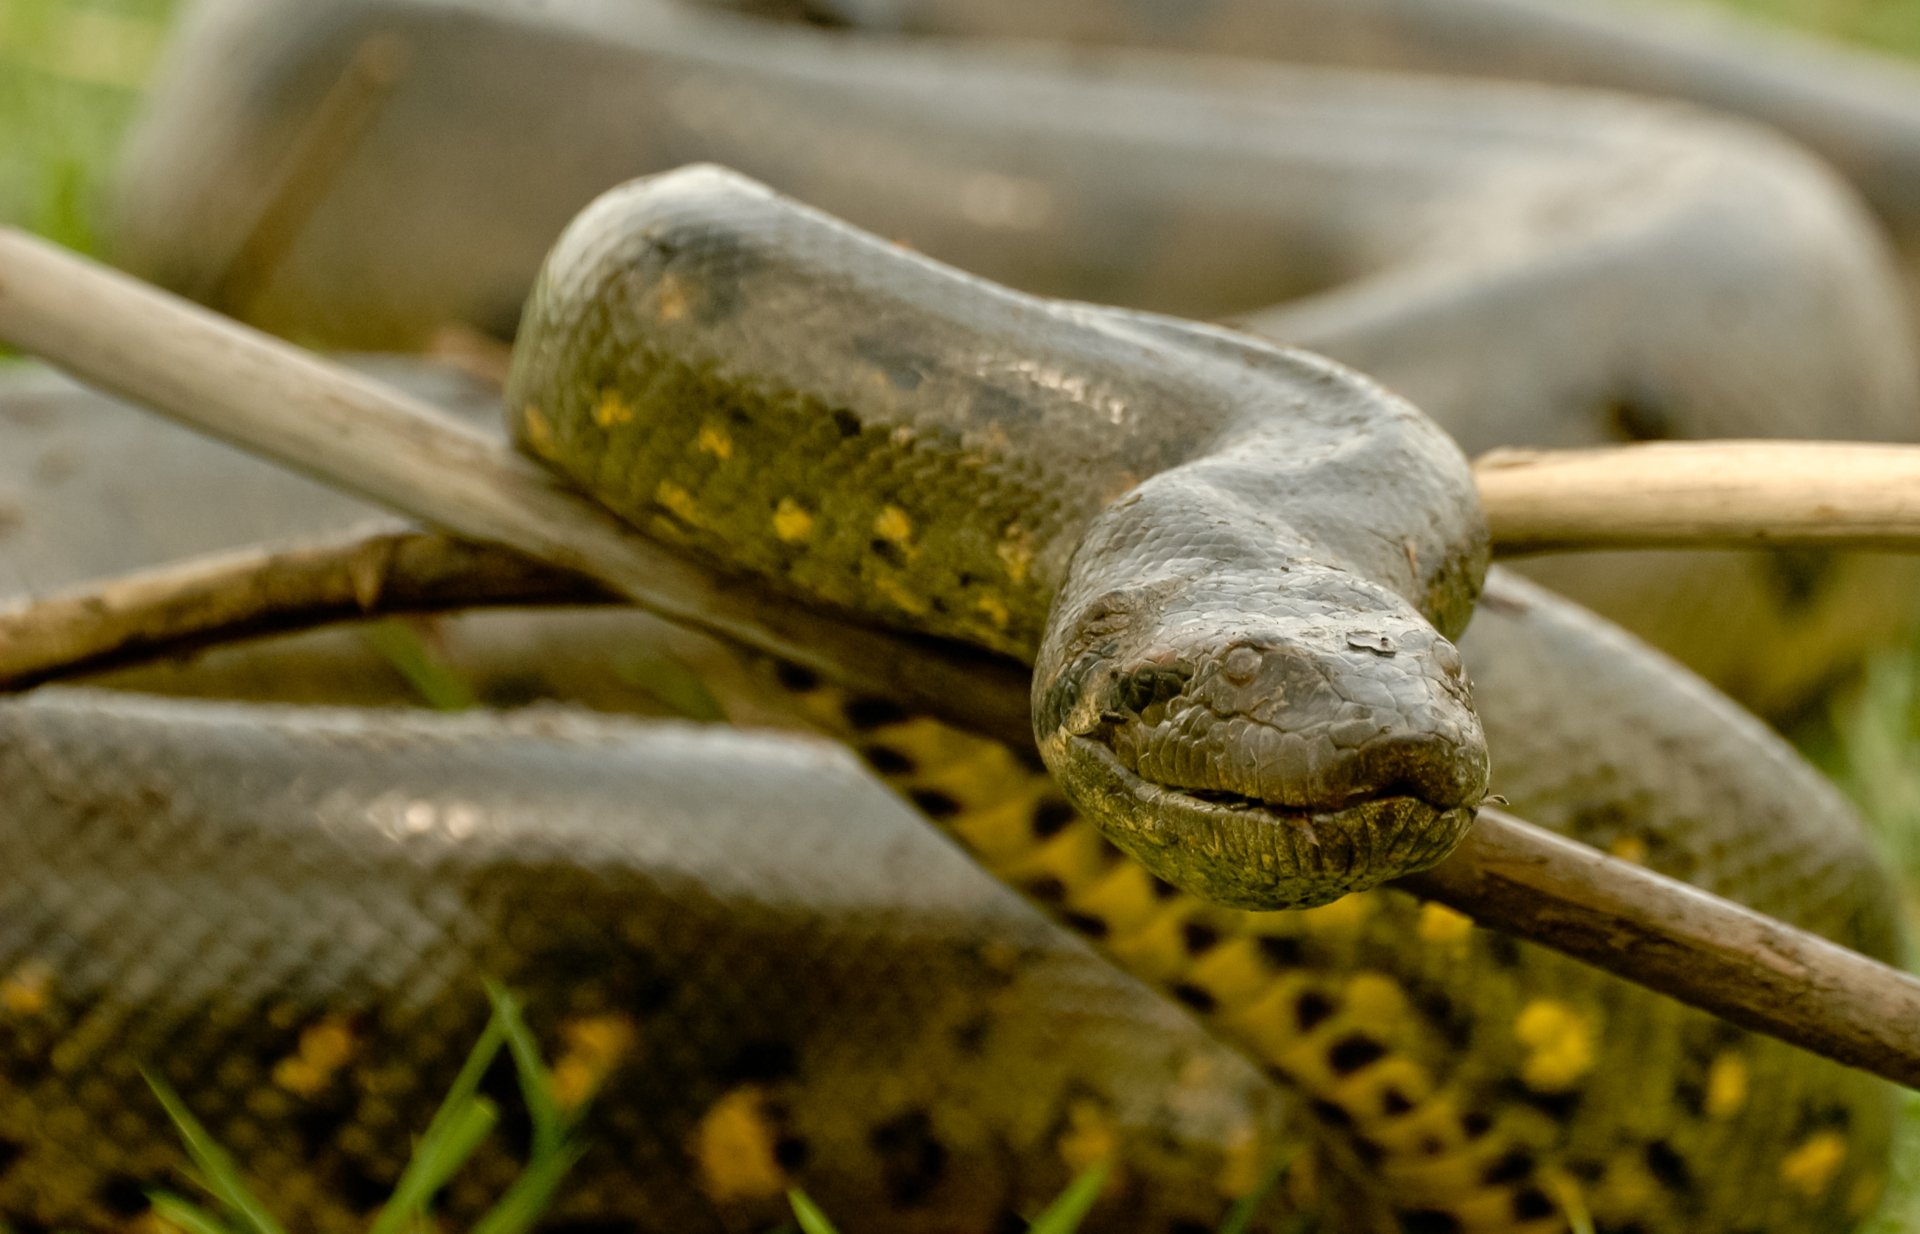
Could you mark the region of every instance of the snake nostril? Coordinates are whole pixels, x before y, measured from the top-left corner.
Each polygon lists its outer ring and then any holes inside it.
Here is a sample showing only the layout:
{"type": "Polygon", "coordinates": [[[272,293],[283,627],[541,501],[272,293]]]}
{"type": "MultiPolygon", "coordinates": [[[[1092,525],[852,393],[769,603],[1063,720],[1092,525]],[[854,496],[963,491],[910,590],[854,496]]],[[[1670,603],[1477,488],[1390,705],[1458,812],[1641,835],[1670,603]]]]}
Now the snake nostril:
{"type": "Polygon", "coordinates": [[[1432,653],[1434,662],[1447,677],[1457,680],[1464,674],[1464,665],[1461,655],[1453,643],[1444,639],[1439,639],[1434,642],[1432,653]]]}
{"type": "Polygon", "coordinates": [[[1246,686],[1252,684],[1258,676],[1265,658],[1255,648],[1241,644],[1231,649],[1224,658],[1221,671],[1226,680],[1235,686],[1246,686]]]}

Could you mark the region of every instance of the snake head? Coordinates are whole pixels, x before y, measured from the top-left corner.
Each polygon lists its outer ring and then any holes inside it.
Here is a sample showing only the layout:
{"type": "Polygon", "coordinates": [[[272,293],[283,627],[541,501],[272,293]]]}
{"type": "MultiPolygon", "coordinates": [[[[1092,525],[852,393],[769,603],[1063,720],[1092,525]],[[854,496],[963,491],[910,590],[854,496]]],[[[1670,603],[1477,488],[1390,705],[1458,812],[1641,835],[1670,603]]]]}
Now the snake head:
{"type": "Polygon", "coordinates": [[[1294,558],[1284,570],[1214,571],[1181,579],[1170,574],[1075,600],[1069,593],[1057,607],[1036,670],[1034,712],[1042,756],[1078,806],[1115,842],[1166,880],[1215,901],[1248,908],[1306,907],[1424,868],[1446,856],[1470,823],[1487,786],[1487,751],[1458,651],[1401,595],[1344,570],[1294,558]]]}

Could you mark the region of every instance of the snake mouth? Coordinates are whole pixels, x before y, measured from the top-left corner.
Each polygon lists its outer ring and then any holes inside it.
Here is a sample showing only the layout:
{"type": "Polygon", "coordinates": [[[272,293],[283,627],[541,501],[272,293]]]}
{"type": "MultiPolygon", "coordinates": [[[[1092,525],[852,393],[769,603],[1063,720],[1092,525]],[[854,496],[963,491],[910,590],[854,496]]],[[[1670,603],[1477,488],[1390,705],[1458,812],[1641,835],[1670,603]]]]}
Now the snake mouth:
{"type": "Polygon", "coordinates": [[[1219,788],[1189,788],[1163,784],[1140,774],[1097,734],[1060,734],[1044,750],[1069,794],[1115,844],[1145,864],[1156,876],[1206,899],[1245,909],[1308,908],[1436,864],[1449,853],[1471,824],[1478,801],[1434,801],[1392,783],[1321,804],[1277,803],[1219,788]]]}

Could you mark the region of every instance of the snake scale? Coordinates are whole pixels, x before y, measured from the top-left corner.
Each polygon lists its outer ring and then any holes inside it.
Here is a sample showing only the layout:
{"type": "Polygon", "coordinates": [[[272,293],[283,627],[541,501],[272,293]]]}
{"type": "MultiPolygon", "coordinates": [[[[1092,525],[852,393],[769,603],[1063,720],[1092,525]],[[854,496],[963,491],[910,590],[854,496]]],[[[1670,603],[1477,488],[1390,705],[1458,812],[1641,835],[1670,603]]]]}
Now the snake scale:
{"type": "MultiPolygon", "coordinates": [[[[1559,1230],[1580,1210],[1607,1231],[1837,1229],[1873,1205],[1892,1114],[1883,1088],[1384,891],[1279,914],[1207,905],[1132,863],[1013,753],[784,672],[746,687],[847,740],[985,865],[1166,993],[1293,1095],[1290,1101],[949,864],[818,749],[561,717],[410,719],[50,698],[6,711],[8,783],[19,783],[0,1000],[8,1024],[0,1211],[20,1224],[115,1224],[139,1211],[139,1184],[179,1168],[151,1110],[129,1099],[134,1063],[156,1057],[303,1221],[334,1229],[377,1192],[481,1015],[477,973],[503,974],[526,991],[575,1093],[598,1089],[591,1153],[561,1219],[608,1229],[756,1229],[796,1178],[868,1229],[992,1230],[1094,1155],[1123,1163],[1097,1228],[1202,1230],[1281,1138],[1282,1113],[1311,1129],[1330,1229],[1559,1230]],[[871,859],[884,877],[834,876],[871,859]]],[[[732,530],[784,580],[1041,660],[1040,743],[1119,836],[1181,882],[1210,876],[1141,834],[1137,782],[1087,794],[1087,768],[1156,773],[1196,804],[1180,838],[1310,827],[1346,886],[1376,840],[1452,824],[1485,786],[1450,647],[1417,613],[1458,634],[1482,550],[1459,518],[1459,459],[1393,398],[1335,368],[1200,326],[1015,297],[960,278],[706,172],[671,182],[703,205],[637,236],[609,226],[623,198],[586,216],[534,305],[513,401],[522,438],[643,522],[703,552],[732,530]],[[1413,718],[1416,734],[1377,759],[1345,736],[1270,750],[1221,782],[1180,771],[1222,729],[1288,725],[1342,704],[1365,731],[1413,718]],[[1170,556],[1132,516],[1200,492],[1242,511],[1181,548],[1142,600],[1079,581],[1097,558],[1130,580],[1170,556]],[[1311,580],[1298,595],[1359,597],[1360,621],[1304,603],[1223,603],[1247,561],[1311,580]],[[1149,664],[1119,634],[1140,615],[1228,611],[1231,638],[1175,624],[1181,654],[1149,664]],[[1302,460],[1248,429],[1247,391],[1306,424],[1302,460]],[[633,318],[566,295],[608,252],[633,318]],[[1044,640],[1039,622],[1060,580],[1091,639],[1044,640]],[[847,460],[860,485],[788,492],[801,460],[847,460]],[[767,410],[822,441],[762,447],[745,417],[767,410]],[[1122,762],[1061,752],[1063,725],[1127,753],[1122,762]],[[887,495],[867,482],[905,460],[917,483],[887,495]],[[1237,710],[1251,681],[1293,707],[1237,710]],[[1067,532],[1093,519],[1097,539],[1070,564],[1067,532]],[[919,458],[957,447],[964,481],[919,458]],[[682,415],[640,430],[668,389],[682,415]],[[1377,460],[1423,465],[1395,489],[1377,460]],[[1142,454],[1118,463],[1110,439],[1138,435],[1142,454]],[[991,515],[969,532],[950,515],[971,503],[991,515]],[[1104,416],[1110,428],[1075,439],[1073,417],[1104,416]],[[1057,471],[1018,471],[1052,441],[1057,471]],[[1013,482],[982,483],[998,456],[1013,482]]],[[[1493,754],[1494,785],[1536,819],[1884,956],[1896,949],[1891,898],[1844,807],[1774,737],[1674,666],[1541,590],[1496,572],[1461,649],[1493,754]]],[[[78,559],[49,547],[99,522],[26,413],[9,425],[23,502],[1,545],[29,587],[78,559]]],[[[246,469],[202,447],[181,474],[198,486],[246,469]]],[[[491,1157],[453,1206],[470,1211],[507,1166],[491,1157]]],[[[637,637],[617,622],[598,649],[637,637]]]]}

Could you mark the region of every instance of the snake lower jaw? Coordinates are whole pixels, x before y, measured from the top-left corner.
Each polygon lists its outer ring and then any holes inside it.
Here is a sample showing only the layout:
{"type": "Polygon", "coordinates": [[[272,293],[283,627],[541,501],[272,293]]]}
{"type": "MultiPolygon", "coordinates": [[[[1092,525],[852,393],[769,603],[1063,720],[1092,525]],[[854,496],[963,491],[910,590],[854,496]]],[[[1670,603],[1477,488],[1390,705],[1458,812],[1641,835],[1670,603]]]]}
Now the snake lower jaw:
{"type": "Polygon", "coordinates": [[[1132,770],[1107,744],[1095,738],[1057,732],[1041,743],[1042,756],[1074,802],[1116,846],[1140,860],[1155,876],[1203,898],[1235,908],[1266,910],[1314,907],[1434,865],[1451,852],[1476,817],[1473,804],[1438,804],[1404,793],[1381,794],[1322,809],[1282,806],[1226,792],[1196,792],[1155,783],[1132,770]]]}

